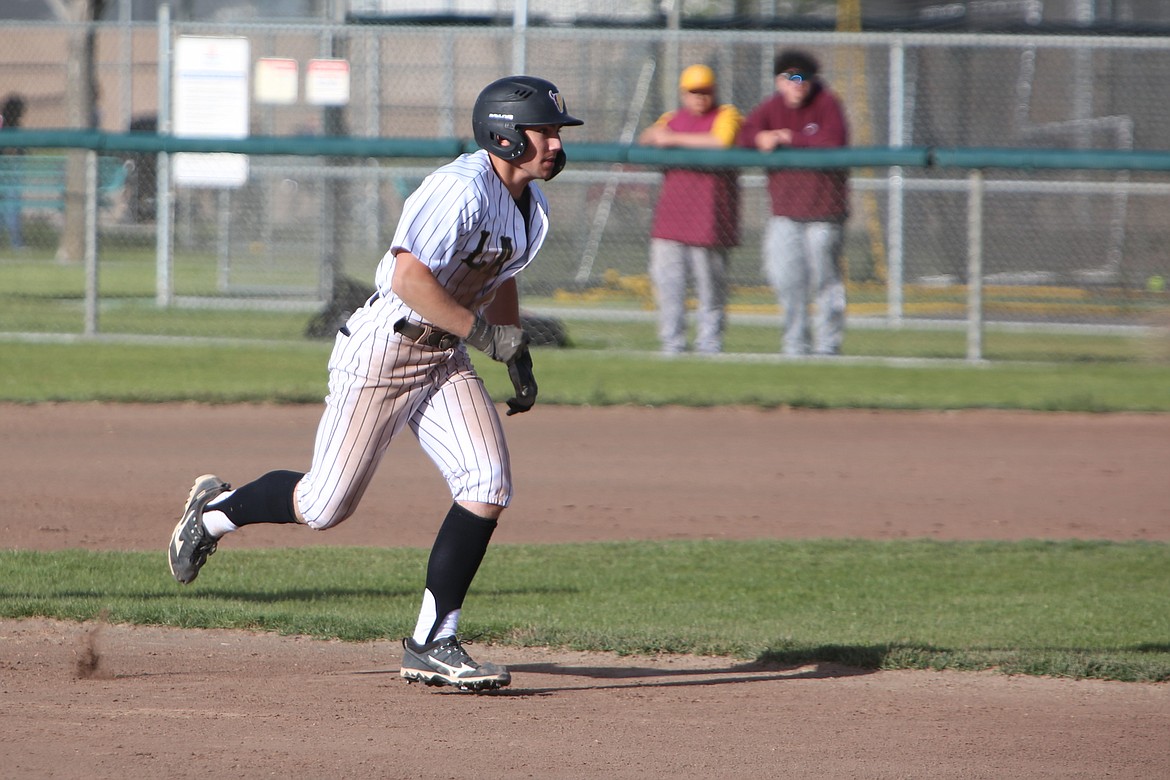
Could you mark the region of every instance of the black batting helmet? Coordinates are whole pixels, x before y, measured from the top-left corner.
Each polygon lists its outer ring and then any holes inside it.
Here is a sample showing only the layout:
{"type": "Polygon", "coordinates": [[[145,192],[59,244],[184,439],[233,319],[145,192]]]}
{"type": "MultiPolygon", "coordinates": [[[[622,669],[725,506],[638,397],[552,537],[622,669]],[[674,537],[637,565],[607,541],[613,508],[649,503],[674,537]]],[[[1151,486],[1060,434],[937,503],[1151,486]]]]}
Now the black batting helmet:
{"type": "Polygon", "coordinates": [[[482,90],[475,103],[472,120],[474,138],[480,147],[505,160],[514,160],[523,155],[528,145],[523,128],[544,125],[573,126],[583,125],[583,121],[568,114],[563,99],[555,85],[544,79],[528,76],[509,76],[493,82],[482,90]],[[505,138],[510,144],[505,146],[499,142],[505,138]]]}

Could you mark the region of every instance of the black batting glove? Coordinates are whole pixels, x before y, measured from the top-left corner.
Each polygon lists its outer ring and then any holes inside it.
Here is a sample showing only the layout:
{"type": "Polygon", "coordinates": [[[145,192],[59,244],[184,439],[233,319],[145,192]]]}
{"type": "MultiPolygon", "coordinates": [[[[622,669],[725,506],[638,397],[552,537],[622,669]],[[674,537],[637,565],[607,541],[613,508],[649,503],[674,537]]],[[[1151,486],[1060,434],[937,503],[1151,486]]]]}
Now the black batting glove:
{"type": "Polygon", "coordinates": [[[509,377],[515,389],[515,396],[507,400],[508,409],[507,416],[525,412],[531,409],[535,402],[537,394],[537,385],[534,377],[532,360],[528,347],[524,345],[514,359],[507,364],[509,377]]]}

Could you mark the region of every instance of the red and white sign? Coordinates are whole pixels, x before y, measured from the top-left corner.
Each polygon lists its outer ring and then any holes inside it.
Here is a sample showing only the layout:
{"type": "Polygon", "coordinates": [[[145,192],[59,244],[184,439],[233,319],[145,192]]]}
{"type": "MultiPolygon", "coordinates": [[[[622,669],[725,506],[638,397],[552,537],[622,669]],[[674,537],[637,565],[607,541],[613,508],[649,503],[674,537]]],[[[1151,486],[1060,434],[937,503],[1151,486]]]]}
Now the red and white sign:
{"type": "Polygon", "coordinates": [[[305,88],[306,102],[312,105],[329,106],[340,106],[348,104],[350,97],[350,65],[346,59],[313,59],[308,62],[306,76],[305,88]]]}

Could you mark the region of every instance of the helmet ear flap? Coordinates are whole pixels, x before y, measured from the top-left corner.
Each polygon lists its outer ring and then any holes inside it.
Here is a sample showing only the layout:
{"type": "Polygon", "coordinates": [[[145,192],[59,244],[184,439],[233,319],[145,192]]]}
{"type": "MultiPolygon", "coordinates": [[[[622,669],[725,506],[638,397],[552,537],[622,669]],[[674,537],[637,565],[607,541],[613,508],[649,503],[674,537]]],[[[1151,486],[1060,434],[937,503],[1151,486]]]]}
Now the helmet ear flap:
{"type": "Polygon", "coordinates": [[[527,147],[527,139],[522,129],[518,128],[516,133],[506,133],[494,132],[490,134],[493,142],[492,147],[489,151],[507,161],[515,160],[523,155],[527,147]],[[507,141],[507,146],[500,142],[507,141]]]}
{"type": "Polygon", "coordinates": [[[567,156],[563,149],[558,149],[556,155],[552,172],[548,177],[548,181],[552,179],[564,169],[567,162],[567,156]]]}

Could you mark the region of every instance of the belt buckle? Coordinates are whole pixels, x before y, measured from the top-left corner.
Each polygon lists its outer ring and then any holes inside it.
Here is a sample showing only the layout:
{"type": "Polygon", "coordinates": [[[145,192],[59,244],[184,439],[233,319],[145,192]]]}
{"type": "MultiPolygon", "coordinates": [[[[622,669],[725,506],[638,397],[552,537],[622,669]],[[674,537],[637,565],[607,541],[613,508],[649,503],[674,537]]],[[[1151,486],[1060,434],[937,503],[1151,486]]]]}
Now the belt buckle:
{"type": "Polygon", "coordinates": [[[422,323],[421,325],[423,332],[415,342],[434,348],[444,350],[452,349],[459,344],[459,338],[453,334],[437,327],[429,323],[422,323]]]}

